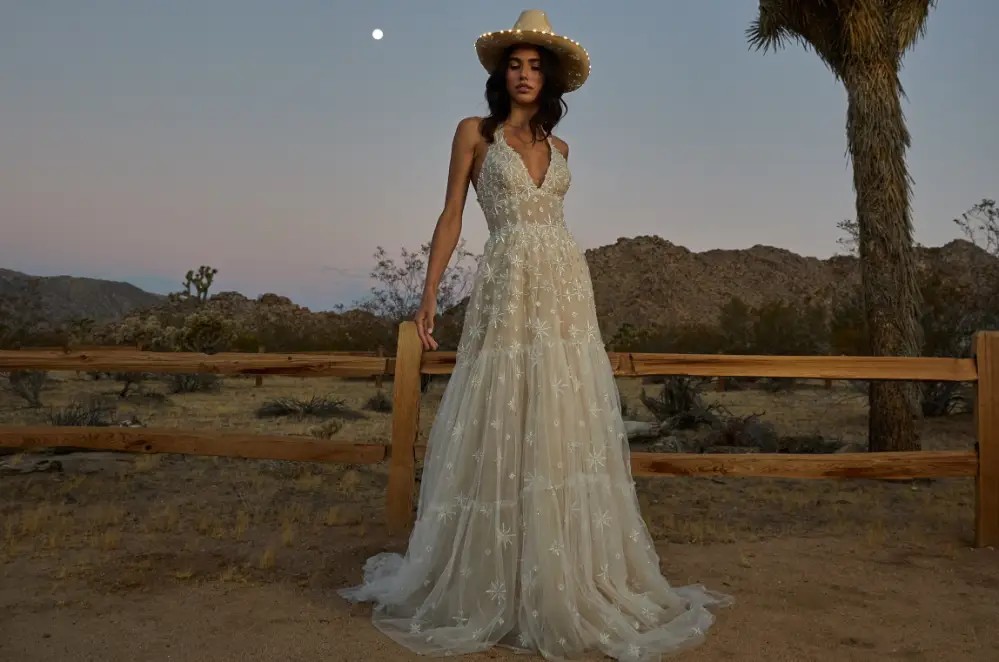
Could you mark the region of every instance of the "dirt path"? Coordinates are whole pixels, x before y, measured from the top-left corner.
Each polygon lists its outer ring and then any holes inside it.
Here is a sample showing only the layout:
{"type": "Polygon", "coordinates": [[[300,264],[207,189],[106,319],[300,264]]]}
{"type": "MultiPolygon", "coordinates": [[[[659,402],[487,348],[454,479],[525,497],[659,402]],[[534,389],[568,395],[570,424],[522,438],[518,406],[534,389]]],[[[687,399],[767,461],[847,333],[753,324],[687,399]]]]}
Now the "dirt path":
{"type": "MultiPolygon", "coordinates": [[[[46,457],[0,456],[0,662],[383,661],[418,660],[371,627],[368,607],[349,607],[334,591],[358,581],[364,558],[385,548],[401,549],[405,542],[382,534],[385,466],[355,467],[191,457],[85,453],[46,457]]],[[[683,661],[798,662],[902,661],[950,662],[999,660],[999,551],[970,549],[974,492],[971,479],[911,482],[661,478],[636,481],[643,514],[659,547],[664,571],[674,584],[698,582],[735,595],[736,605],[722,611],[705,644],[676,658],[683,661]]],[[[316,385],[305,379],[282,385],[269,378],[261,390],[234,380],[221,394],[180,397],[140,412],[143,420],[192,428],[307,432],[312,423],[261,421],[251,416],[257,402],[283,392],[308,395],[316,385]]],[[[735,412],[773,410],[780,429],[807,434],[823,432],[849,440],[864,434],[866,415],[849,391],[802,390],[770,397],[753,391],[719,394],[735,412]]],[[[928,448],[971,448],[974,427],[969,416],[924,421],[922,431],[928,448]]],[[[344,427],[346,439],[384,439],[389,415],[371,414],[344,427]]],[[[370,396],[370,385],[330,383],[356,409],[370,396]]],[[[16,409],[0,397],[10,423],[30,423],[41,413],[16,409]]],[[[67,396],[91,382],[56,382],[48,396],[67,396]]],[[[462,661],[536,659],[497,650],[462,661]]]]}
{"type": "MultiPolygon", "coordinates": [[[[901,545],[878,549],[847,539],[790,539],[755,543],[700,546],[672,545],[660,548],[668,575],[677,583],[696,577],[737,596],[737,605],[722,611],[705,645],[678,657],[689,662],[716,660],[777,661],[920,660],[953,662],[999,660],[999,553],[937,545],[901,545]]],[[[351,607],[330,593],[283,583],[239,584],[166,582],[127,592],[98,592],[77,585],[52,594],[31,596],[30,576],[12,576],[12,563],[3,574],[0,599],[0,659],[23,662],[84,661],[210,661],[419,660],[379,634],[369,623],[367,608],[351,607]]],[[[349,573],[359,555],[331,550],[330,566],[349,573]]],[[[465,658],[469,661],[531,659],[498,650],[465,658]]]]}

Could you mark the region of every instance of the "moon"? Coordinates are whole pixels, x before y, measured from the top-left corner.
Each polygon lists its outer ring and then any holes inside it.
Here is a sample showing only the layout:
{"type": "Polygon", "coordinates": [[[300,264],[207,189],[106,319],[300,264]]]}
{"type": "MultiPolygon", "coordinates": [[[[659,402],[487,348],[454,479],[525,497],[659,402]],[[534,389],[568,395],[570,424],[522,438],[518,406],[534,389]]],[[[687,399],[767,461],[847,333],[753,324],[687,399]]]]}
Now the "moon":
{"type": "Polygon", "coordinates": [[[380,40],[383,38],[384,34],[382,30],[377,28],[372,31],[372,38],[376,40],[380,40]]]}

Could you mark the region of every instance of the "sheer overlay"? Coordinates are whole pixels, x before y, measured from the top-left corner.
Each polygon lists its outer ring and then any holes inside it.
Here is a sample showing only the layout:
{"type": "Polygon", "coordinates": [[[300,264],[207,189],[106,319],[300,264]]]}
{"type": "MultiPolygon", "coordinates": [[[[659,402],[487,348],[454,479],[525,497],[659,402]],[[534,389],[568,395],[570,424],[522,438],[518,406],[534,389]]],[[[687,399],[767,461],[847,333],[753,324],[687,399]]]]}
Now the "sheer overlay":
{"type": "Polygon", "coordinates": [[[550,163],[540,186],[532,180],[520,155],[506,142],[501,125],[489,147],[475,188],[490,230],[467,309],[455,366],[430,431],[414,528],[406,554],[381,553],[366,561],[363,584],[339,592],[350,601],[374,601],[373,625],[402,645],[422,655],[453,655],[481,651],[500,645],[554,660],[577,659],[590,650],[623,660],[659,660],[661,655],[699,643],[715,618],[707,607],[731,604],[731,598],[698,585],[673,588],[660,573],[659,558],[639,510],[617,388],[598,327],[588,265],[563,221],[563,200],[570,183],[569,167],[559,151],[549,143],[550,163]]]}

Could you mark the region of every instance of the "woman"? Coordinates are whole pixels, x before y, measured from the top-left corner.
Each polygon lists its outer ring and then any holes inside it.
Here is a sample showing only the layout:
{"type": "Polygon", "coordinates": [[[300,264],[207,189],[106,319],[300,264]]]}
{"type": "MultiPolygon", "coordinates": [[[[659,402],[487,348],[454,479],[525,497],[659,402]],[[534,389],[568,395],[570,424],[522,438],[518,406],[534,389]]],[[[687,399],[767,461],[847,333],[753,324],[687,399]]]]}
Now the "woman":
{"type": "Polygon", "coordinates": [[[706,607],[730,602],[728,597],[697,586],[674,588],[660,574],[658,557],[638,507],[616,384],[597,325],[592,288],[586,261],[563,222],[563,199],[569,187],[568,145],[551,134],[565,110],[561,95],[584,84],[589,72],[588,54],[575,41],[553,34],[543,11],[523,11],[513,30],[484,34],[476,44],[479,59],[490,74],[486,87],[490,116],[461,120],[453,142],[445,208],[434,233],[424,296],[415,320],[425,349],[438,348],[432,335],[437,285],[457,243],[468,184],[473,184],[490,230],[466,311],[455,366],[430,433],[415,525],[406,555],[382,553],[367,560],[363,585],[340,591],[350,601],[376,601],[373,623],[390,637],[417,653],[439,655],[469,653],[500,645],[558,660],[575,658],[592,649],[625,660],[659,660],[661,654],[697,644],[714,619],[706,607]]]}

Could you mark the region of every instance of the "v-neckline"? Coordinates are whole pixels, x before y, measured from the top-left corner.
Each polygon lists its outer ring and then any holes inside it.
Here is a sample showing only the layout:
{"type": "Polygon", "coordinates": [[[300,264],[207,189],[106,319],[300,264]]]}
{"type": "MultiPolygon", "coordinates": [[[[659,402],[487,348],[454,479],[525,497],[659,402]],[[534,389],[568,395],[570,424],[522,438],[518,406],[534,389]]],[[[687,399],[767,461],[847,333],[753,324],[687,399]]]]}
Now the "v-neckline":
{"type": "Polygon", "coordinates": [[[536,190],[540,190],[544,187],[548,180],[548,176],[551,170],[554,158],[554,148],[550,141],[546,139],[545,141],[548,147],[549,153],[548,165],[543,174],[540,183],[536,183],[522,154],[509,143],[505,135],[505,124],[500,124],[499,128],[500,138],[506,147],[512,151],[516,156],[525,174],[530,182],[536,190]]]}

